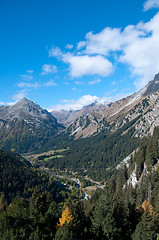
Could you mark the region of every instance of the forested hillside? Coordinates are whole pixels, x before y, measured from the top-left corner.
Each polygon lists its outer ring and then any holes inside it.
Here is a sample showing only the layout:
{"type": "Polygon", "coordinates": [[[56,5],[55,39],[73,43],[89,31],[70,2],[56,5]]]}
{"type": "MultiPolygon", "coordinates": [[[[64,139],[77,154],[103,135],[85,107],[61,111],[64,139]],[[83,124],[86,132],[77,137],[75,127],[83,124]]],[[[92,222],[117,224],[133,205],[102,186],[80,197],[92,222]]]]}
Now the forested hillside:
{"type": "Polygon", "coordinates": [[[97,192],[86,204],[92,223],[92,229],[98,239],[114,239],[153,240],[157,240],[157,232],[159,235],[159,142],[159,129],[157,126],[152,137],[144,141],[134,155],[132,155],[127,163],[122,165],[107,183],[106,187],[98,196],[97,192]]]}
{"type": "Polygon", "coordinates": [[[112,133],[108,131],[104,131],[97,135],[84,139],[79,139],[75,141],[71,141],[66,145],[70,148],[65,154],[65,156],[61,158],[46,162],[45,167],[53,168],[62,170],[66,169],[72,171],[76,171],[80,174],[86,174],[90,177],[95,180],[104,180],[108,178],[112,175],[113,169],[119,163],[135,149],[139,146],[140,138],[134,137],[134,128],[133,126],[138,119],[138,117],[130,122],[126,123],[123,127],[112,133]]]}
{"type": "MultiPolygon", "coordinates": [[[[102,240],[115,240],[119,239],[136,240],[157,240],[157,234],[159,234],[159,165],[159,146],[158,142],[159,136],[159,127],[157,127],[154,132],[153,136],[144,140],[135,154],[131,156],[127,162],[120,165],[114,174],[107,181],[104,190],[100,189],[94,192],[89,200],[85,201],[67,199],[62,203],[57,204],[49,193],[51,189],[44,186],[42,180],[39,184],[45,191],[41,192],[41,188],[35,189],[30,198],[27,198],[24,194],[22,199],[19,195],[13,200],[11,204],[8,204],[3,193],[0,196],[0,239],[8,240],[13,239],[27,239],[68,240],[79,240],[83,239],[102,240]],[[135,183],[133,179],[135,177],[135,183]]],[[[1,150],[1,167],[2,165],[1,174],[4,166],[3,162],[9,163],[8,158],[10,158],[10,162],[15,161],[19,162],[19,169],[23,176],[23,166],[27,171],[30,167],[23,158],[20,162],[17,156],[15,160],[12,154],[9,155],[1,150]]],[[[10,190],[15,187],[11,183],[10,190]]],[[[43,175],[38,178],[45,179],[43,175]]],[[[15,170],[15,176],[18,175],[15,170]]],[[[10,166],[10,173],[12,171],[10,166]]],[[[16,178],[13,179],[15,183],[16,178]]]]}
{"type": "Polygon", "coordinates": [[[20,156],[14,153],[8,152],[1,150],[0,151],[0,192],[3,192],[6,200],[9,202],[14,199],[17,195],[26,199],[27,198],[31,197],[33,193],[35,188],[39,189],[41,192],[46,191],[50,192],[55,200],[59,200],[60,199],[60,195],[59,194],[62,189],[58,186],[54,180],[45,173],[36,169],[32,168],[30,163],[20,156]]]}

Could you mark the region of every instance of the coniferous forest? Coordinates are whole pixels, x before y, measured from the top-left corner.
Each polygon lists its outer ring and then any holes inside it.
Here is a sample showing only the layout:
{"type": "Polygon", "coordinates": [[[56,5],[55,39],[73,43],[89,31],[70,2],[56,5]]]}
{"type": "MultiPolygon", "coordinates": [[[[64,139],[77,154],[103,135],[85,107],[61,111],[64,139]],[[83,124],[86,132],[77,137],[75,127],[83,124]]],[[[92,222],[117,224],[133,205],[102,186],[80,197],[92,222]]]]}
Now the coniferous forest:
{"type": "Polygon", "coordinates": [[[159,136],[159,127],[155,128],[153,136],[146,139],[141,143],[139,148],[130,158],[129,164],[122,165],[107,181],[104,189],[96,189],[89,200],[85,200],[73,195],[65,186],[56,181],[41,170],[33,168],[24,158],[14,153],[9,153],[2,150],[0,152],[0,239],[40,239],[56,240],[65,239],[75,240],[88,239],[97,239],[114,240],[118,239],[147,240],[157,240],[159,232],[159,168],[157,164],[159,157],[159,146],[158,142],[159,136]],[[137,184],[135,186],[129,181],[135,168],[137,184]]]}

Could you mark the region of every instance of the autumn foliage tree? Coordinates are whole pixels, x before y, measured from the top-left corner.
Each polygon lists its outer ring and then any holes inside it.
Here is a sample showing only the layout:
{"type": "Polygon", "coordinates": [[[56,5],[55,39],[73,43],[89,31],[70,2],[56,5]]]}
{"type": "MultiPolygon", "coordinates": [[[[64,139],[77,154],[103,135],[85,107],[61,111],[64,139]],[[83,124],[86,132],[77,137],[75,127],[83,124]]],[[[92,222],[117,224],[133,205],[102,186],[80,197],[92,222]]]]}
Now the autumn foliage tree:
{"type": "Polygon", "coordinates": [[[139,210],[142,214],[142,216],[140,221],[136,228],[134,233],[132,237],[133,240],[156,240],[158,229],[158,223],[156,222],[156,218],[157,214],[154,212],[153,207],[150,203],[149,201],[145,200],[144,201],[142,204],[142,206],[140,206],[136,209],[139,210]]]}
{"type": "Polygon", "coordinates": [[[144,201],[142,204],[142,209],[143,207],[144,211],[148,210],[148,211],[152,217],[153,214],[154,216],[155,214],[153,208],[149,201],[145,200],[144,201]]]}
{"type": "Polygon", "coordinates": [[[63,211],[62,213],[62,217],[60,218],[59,219],[59,223],[57,224],[57,228],[61,227],[65,222],[68,224],[72,221],[73,221],[74,217],[72,215],[71,211],[68,207],[67,205],[66,207],[63,211]]]}

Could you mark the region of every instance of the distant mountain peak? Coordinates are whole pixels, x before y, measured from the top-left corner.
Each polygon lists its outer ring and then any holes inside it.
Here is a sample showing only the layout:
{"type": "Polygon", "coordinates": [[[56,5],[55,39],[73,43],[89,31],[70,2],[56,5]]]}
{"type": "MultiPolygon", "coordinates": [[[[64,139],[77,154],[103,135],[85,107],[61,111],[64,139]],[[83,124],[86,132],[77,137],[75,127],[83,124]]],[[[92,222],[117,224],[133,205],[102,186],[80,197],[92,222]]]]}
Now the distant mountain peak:
{"type": "Polygon", "coordinates": [[[22,98],[22,99],[16,102],[17,103],[21,103],[26,102],[24,103],[28,102],[26,103],[31,102],[33,102],[25,97],[22,98]]]}
{"type": "Polygon", "coordinates": [[[22,102],[33,102],[31,101],[25,97],[24,97],[19,101],[22,102]]]}
{"type": "Polygon", "coordinates": [[[24,101],[28,101],[29,100],[25,97],[24,97],[20,100],[24,101]]]}
{"type": "Polygon", "coordinates": [[[65,128],[60,124],[57,121],[47,110],[41,108],[40,106],[26,98],[21,99],[21,100],[10,106],[5,106],[0,108],[0,135],[1,147],[8,149],[12,148],[12,147],[20,152],[30,151],[39,149],[57,134],[65,128]],[[17,140],[18,138],[18,143],[16,146],[17,140]]]}
{"type": "Polygon", "coordinates": [[[16,104],[10,105],[13,106],[29,103],[34,103],[25,97],[23,98],[15,103],[16,104]]]}
{"type": "Polygon", "coordinates": [[[14,104],[10,106],[10,110],[16,109],[16,111],[22,110],[21,111],[27,112],[29,108],[29,111],[32,111],[30,110],[34,111],[35,109],[41,112],[42,110],[43,112],[47,110],[42,109],[39,105],[34,102],[30,100],[25,97],[24,98],[20,100],[14,104]]]}

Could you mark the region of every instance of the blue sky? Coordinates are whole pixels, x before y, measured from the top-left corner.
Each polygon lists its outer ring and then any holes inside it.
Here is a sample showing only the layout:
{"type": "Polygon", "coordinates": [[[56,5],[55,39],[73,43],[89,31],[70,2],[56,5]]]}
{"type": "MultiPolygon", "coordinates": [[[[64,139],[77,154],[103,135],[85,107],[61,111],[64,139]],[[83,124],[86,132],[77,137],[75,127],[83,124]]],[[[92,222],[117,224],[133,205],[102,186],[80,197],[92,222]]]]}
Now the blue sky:
{"type": "Polygon", "coordinates": [[[47,109],[78,109],[95,101],[104,102],[113,101],[130,94],[146,85],[148,81],[153,79],[154,75],[159,72],[159,0],[97,0],[22,0],[0,0],[0,81],[1,85],[0,98],[0,105],[12,104],[25,96],[29,99],[37,103],[47,109]]]}

